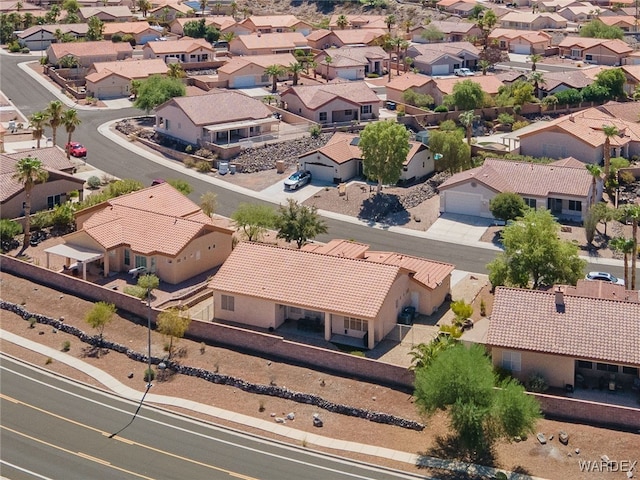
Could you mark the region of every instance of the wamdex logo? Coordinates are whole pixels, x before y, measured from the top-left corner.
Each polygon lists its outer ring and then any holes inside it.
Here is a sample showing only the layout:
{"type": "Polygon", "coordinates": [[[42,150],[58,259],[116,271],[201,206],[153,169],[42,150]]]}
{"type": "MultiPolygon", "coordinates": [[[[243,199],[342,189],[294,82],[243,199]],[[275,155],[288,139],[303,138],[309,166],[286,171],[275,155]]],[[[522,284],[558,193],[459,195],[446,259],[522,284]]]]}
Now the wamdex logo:
{"type": "Polygon", "coordinates": [[[598,460],[579,460],[578,464],[581,472],[593,473],[616,472],[635,472],[638,461],[624,460],[611,460],[606,457],[598,460]]]}

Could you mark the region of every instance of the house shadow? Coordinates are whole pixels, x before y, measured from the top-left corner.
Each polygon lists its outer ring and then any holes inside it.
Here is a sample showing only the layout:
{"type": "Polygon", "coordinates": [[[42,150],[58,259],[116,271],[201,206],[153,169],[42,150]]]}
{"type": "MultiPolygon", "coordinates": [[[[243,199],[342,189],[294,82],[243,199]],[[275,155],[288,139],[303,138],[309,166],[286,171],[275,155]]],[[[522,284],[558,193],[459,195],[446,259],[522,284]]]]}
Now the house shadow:
{"type": "Polygon", "coordinates": [[[371,222],[380,222],[389,225],[403,225],[409,222],[410,215],[402,204],[398,195],[392,194],[378,193],[364,200],[357,218],[371,222]]]}

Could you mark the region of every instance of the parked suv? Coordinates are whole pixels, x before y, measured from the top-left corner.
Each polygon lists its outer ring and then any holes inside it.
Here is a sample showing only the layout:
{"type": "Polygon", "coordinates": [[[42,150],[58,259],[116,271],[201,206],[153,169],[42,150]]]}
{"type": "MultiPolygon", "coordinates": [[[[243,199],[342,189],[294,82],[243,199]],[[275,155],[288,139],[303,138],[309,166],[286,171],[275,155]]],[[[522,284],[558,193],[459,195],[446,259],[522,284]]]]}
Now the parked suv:
{"type": "Polygon", "coordinates": [[[284,181],[285,189],[290,190],[294,190],[311,182],[312,176],[310,172],[306,171],[297,171],[284,181]]]}
{"type": "Polygon", "coordinates": [[[468,68],[459,68],[454,70],[454,75],[459,76],[474,76],[475,74],[468,68]]]}

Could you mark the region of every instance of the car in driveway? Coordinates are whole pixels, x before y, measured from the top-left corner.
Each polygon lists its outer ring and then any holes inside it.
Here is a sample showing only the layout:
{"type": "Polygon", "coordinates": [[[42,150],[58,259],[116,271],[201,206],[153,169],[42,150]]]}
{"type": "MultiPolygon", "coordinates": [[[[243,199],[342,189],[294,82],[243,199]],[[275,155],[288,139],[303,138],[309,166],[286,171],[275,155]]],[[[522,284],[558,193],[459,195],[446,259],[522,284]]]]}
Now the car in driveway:
{"type": "Polygon", "coordinates": [[[619,285],[625,285],[624,279],[620,279],[609,273],[605,272],[591,271],[584,277],[588,280],[599,281],[603,281],[619,285]]]}
{"type": "Polygon", "coordinates": [[[398,316],[397,323],[407,325],[411,325],[416,317],[416,308],[412,306],[405,306],[402,310],[398,316]]]}
{"type": "Polygon", "coordinates": [[[468,68],[457,68],[459,69],[454,69],[454,75],[459,76],[475,76],[474,72],[472,71],[468,68]]]}
{"type": "Polygon", "coordinates": [[[290,176],[284,181],[284,185],[286,190],[295,190],[311,182],[312,174],[308,171],[302,171],[302,170],[294,173],[290,176]]]}
{"type": "Polygon", "coordinates": [[[71,142],[66,144],[66,148],[70,155],[76,157],[86,157],[87,155],[87,151],[86,147],[81,144],[77,142],[71,142]]]}

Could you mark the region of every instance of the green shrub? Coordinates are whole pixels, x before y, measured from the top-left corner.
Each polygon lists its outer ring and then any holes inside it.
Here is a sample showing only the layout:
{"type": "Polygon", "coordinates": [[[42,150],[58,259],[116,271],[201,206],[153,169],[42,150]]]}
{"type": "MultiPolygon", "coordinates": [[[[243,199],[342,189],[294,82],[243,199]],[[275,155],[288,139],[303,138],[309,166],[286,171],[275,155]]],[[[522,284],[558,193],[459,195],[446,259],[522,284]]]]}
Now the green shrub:
{"type": "Polygon", "coordinates": [[[187,145],[185,148],[185,153],[191,154],[193,151],[193,146],[191,145],[187,145]]]}
{"type": "Polygon", "coordinates": [[[209,159],[213,159],[215,156],[212,151],[209,150],[205,148],[200,148],[202,149],[198,149],[195,153],[195,155],[200,157],[209,159]]]}
{"type": "Polygon", "coordinates": [[[315,138],[319,137],[322,132],[322,128],[320,125],[314,124],[316,125],[311,126],[309,130],[311,137],[315,138]]]}
{"type": "Polygon", "coordinates": [[[97,189],[101,184],[100,178],[94,175],[88,178],[87,183],[88,187],[92,189],[97,189]]]}
{"type": "Polygon", "coordinates": [[[30,49],[28,47],[25,47],[21,48],[20,52],[24,54],[26,54],[30,53],[30,49]]]}
{"type": "Polygon", "coordinates": [[[195,167],[198,172],[203,173],[207,173],[211,171],[211,166],[209,162],[205,161],[200,161],[196,163],[195,167]]]}
{"type": "Polygon", "coordinates": [[[31,225],[32,228],[37,230],[49,227],[53,225],[53,216],[52,211],[40,211],[32,216],[31,225]]]}
{"type": "Polygon", "coordinates": [[[438,105],[434,110],[437,113],[441,113],[450,111],[446,105],[438,105]]]}
{"type": "Polygon", "coordinates": [[[79,191],[75,190],[70,192],[69,193],[69,198],[79,198],[79,191]]]}
{"type": "Polygon", "coordinates": [[[529,125],[529,122],[525,120],[521,120],[523,121],[515,121],[512,125],[512,130],[514,130],[514,131],[525,127],[529,125]]]}
{"type": "Polygon", "coordinates": [[[8,50],[12,53],[16,53],[20,51],[21,49],[21,45],[20,47],[19,43],[14,41],[9,44],[8,45],[8,50]]]}
{"type": "Polygon", "coordinates": [[[0,240],[5,241],[10,240],[21,233],[23,229],[21,224],[12,220],[6,219],[2,219],[0,222],[0,240]]]}
{"type": "Polygon", "coordinates": [[[455,325],[442,325],[440,328],[440,332],[442,332],[449,335],[453,338],[456,339],[461,337],[462,336],[462,332],[461,328],[455,325]]]}
{"type": "Polygon", "coordinates": [[[128,286],[123,289],[124,293],[135,297],[141,299],[145,299],[147,295],[147,291],[143,288],[136,285],[137,286],[128,286]]]}
{"type": "Polygon", "coordinates": [[[548,390],[549,387],[543,375],[539,373],[532,373],[529,377],[526,383],[527,389],[532,392],[537,393],[543,393],[548,390]]]}
{"type": "Polygon", "coordinates": [[[63,229],[67,228],[74,225],[74,210],[71,203],[67,202],[56,206],[53,211],[51,215],[52,224],[56,227],[63,229]]]}
{"type": "Polygon", "coordinates": [[[473,307],[469,304],[468,304],[463,300],[458,300],[451,303],[451,309],[455,315],[457,324],[458,323],[462,322],[468,318],[473,314],[473,307]]]}
{"type": "Polygon", "coordinates": [[[367,78],[379,78],[379,74],[375,73],[368,73],[367,76],[367,78]]]}
{"type": "Polygon", "coordinates": [[[146,383],[148,383],[154,380],[155,378],[155,374],[154,370],[149,368],[145,370],[144,376],[143,378],[146,383]]]}
{"type": "Polygon", "coordinates": [[[486,305],[484,299],[481,299],[480,306],[480,315],[483,317],[487,316],[486,315],[486,305]]]}
{"type": "Polygon", "coordinates": [[[71,344],[70,341],[67,340],[63,342],[61,350],[64,352],[68,352],[70,349],[71,344]]]}
{"type": "Polygon", "coordinates": [[[183,163],[186,168],[193,168],[196,166],[197,162],[193,158],[187,157],[188,158],[184,158],[183,163]]]}
{"type": "Polygon", "coordinates": [[[120,180],[117,180],[109,184],[108,188],[106,189],[106,193],[109,198],[113,198],[130,193],[136,191],[140,190],[145,187],[141,182],[131,179],[124,179],[120,180]]]}
{"type": "Polygon", "coordinates": [[[121,41],[130,43],[131,46],[134,47],[136,46],[136,41],[134,36],[130,34],[124,34],[121,41]]]}
{"type": "Polygon", "coordinates": [[[33,329],[35,326],[37,322],[37,321],[34,317],[30,317],[29,320],[29,328],[33,329]]]}
{"type": "Polygon", "coordinates": [[[114,43],[118,43],[123,41],[123,37],[122,34],[118,33],[116,33],[112,35],[111,40],[114,43]]]}

